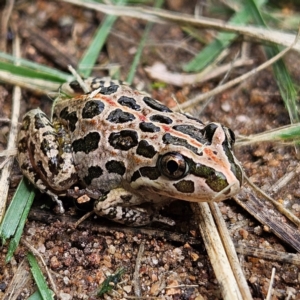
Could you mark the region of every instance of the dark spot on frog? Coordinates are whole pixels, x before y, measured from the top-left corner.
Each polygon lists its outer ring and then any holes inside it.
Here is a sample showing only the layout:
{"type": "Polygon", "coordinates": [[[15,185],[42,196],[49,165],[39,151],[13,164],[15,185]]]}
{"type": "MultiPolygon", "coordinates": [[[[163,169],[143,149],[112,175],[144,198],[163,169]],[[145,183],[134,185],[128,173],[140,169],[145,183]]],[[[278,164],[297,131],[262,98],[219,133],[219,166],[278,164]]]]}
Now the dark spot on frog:
{"type": "Polygon", "coordinates": [[[193,120],[203,125],[204,125],[202,121],[196,118],[184,113],[181,114],[183,115],[187,118],[191,120],[193,120]]]}
{"type": "Polygon", "coordinates": [[[37,167],[39,171],[40,174],[41,172],[44,177],[45,178],[49,177],[47,176],[47,172],[45,170],[43,166],[43,162],[42,161],[38,161],[36,164],[37,167]]]}
{"type": "Polygon", "coordinates": [[[150,97],[147,96],[143,98],[143,101],[150,107],[155,110],[162,112],[172,112],[169,108],[162,104],[150,97]]]}
{"type": "MultiPolygon", "coordinates": [[[[33,177],[34,184],[35,182],[36,184],[39,180],[41,182],[42,180],[43,184],[45,190],[46,186],[45,188],[45,183],[42,179],[41,176],[42,175],[32,168],[30,168],[30,171],[33,177]]],[[[40,182],[39,185],[39,189],[41,185],[41,184],[40,182]]]]}
{"type": "Polygon", "coordinates": [[[60,118],[64,119],[64,120],[68,121],[69,127],[69,129],[73,132],[76,128],[76,124],[78,120],[77,115],[75,111],[70,113],[69,114],[68,109],[67,107],[63,109],[60,114],[60,118]]]}
{"type": "Polygon", "coordinates": [[[46,127],[48,125],[52,126],[48,118],[44,113],[41,112],[39,113],[34,116],[35,122],[35,129],[40,129],[46,127]],[[43,116],[46,120],[42,120],[43,116]]]}
{"type": "Polygon", "coordinates": [[[222,190],[228,186],[228,183],[224,174],[215,170],[214,169],[204,165],[190,161],[189,163],[190,169],[190,173],[198,177],[204,178],[206,183],[213,191],[218,192],[222,191],[222,190]]]}
{"type": "Polygon", "coordinates": [[[177,131],[185,134],[189,136],[194,139],[203,144],[205,144],[207,141],[204,137],[200,129],[194,126],[190,125],[176,125],[172,127],[172,128],[177,131]]]}
{"type": "Polygon", "coordinates": [[[105,81],[98,77],[94,77],[92,80],[92,84],[100,84],[100,86],[103,86],[105,81]]]}
{"type": "Polygon", "coordinates": [[[48,140],[49,139],[44,138],[41,143],[40,145],[40,149],[46,157],[47,156],[50,154],[48,153],[51,149],[50,144],[48,140]]]}
{"type": "MultiPolygon", "coordinates": [[[[101,87],[107,86],[111,86],[116,85],[116,83],[110,80],[103,80],[103,78],[102,78],[97,77],[93,78],[91,83],[91,87],[93,90],[97,89],[101,87]]],[[[121,84],[123,83],[121,81],[117,81],[121,84]]]]}
{"type": "Polygon", "coordinates": [[[174,184],[175,188],[180,192],[183,193],[193,193],[195,189],[194,186],[194,182],[190,180],[182,180],[174,184]]]}
{"type": "Polygon", "coordinates": [[[84,182],[88,185],[90,185],[92,181],[94,178],[98,178],[103,174],[103,170],[98,166],[92,166],[88,168],[88,175],[83,178],[84,182]]]}
{"type": "Polygon", "coordinates": [[[68,113],[69,115],[68,107],[65,107],[60,113],[60,118],[65,119],[67,119],[68,113]]]}
{"type": "Polygon", "coordinates": [[[105,86],[101,87],[101,88],[99,92],[100,93],[104,95],[110,95],[114,93],[118,90],[119,86],[120,85],[113,84],[107,87],[103,87],[105,86]]]}
{"type": "Polygon", "coordinates": [[[20,141],[19,139],[18,146],[18,152],[21,153],[26,153],[27,151],[27,149],[28,137],[26,137],[22,138],[20,141]]]}
{"type": "Polygon", "coordinates": [[[189,144],[187,140],[185,139],[179,138],[175,136],[173,136],[169,133],[166,133],[163,137],[163,142],[166,144],[170,144],[175,145],[182,146],[192,151],[198,155],[202,155],[198,153],[198,149],[195,147],[189,144]]]}
{"type": "Polygon", "coordinates": [[[140,170],[138,170],[134,172],[131,178],[130,182],[134,182],[135,181],[139,178],[141,177],[141,175],[139,171],[140,170]]]}
{"type": "Polygon", "coordinates": [[[206,125],[202,130],[202,132],[205,138],[206,138],[209,143],[212,143],[212,140],[216,130],[216,129],[220,126],[214,123],[210,123],[206,125]]]}
{"type": "Polygon", "coordinates": [[[70,82],[69,85],[71,87],[75,93],[80,93],[84,94],[84,91],[80,85],[80,83],[79,82],[75,80],[75,81],[70,82]]]}
{"type": "Polygon", "coordinates": [[[162,123],[165,124],[171,124],[173,122],[171,118],[161,115],[152,115],[150,118],[151,121],[156,122],[162,123]]]}
{"type": "Polygon", "coordinates": [[[148,122],[142,122],[139,124],[139,128],[144,132],[152,132],[150,133],[159,132],[160,130],[160,128],[156,126],[152,123],[148,122]]]}
{"type": "Polygon", "coordinates": [[[146,140],[141,140],[138,145],[136,152],[137,154],[147,158],[151,158],[154,157],[157,152],[153,146],[149,144],[146,140]]]}
{"type": "Polygon", "coordinates": [[[73,132],[76,128],[76,124],[78,120],[76,113],[77,112],[73,112],[69,114],[68,117],[69,125],[69,129],[73,132]]]}
{"type": "Polygon", "coordinates": [[[21,128],[19,129],[21,130],[25,130],[25,131],[29,130],[29,125],[30,127],[31,120],[30,116],[26,115],[23,119],[21,128]]]}
{"type": "Polygon", "coordinates": [[[31,166],[33,165],[31,165],[26,162],[25,162],[20,166],[21,168],[21,170],[26,170],[26,171],[31,173],[35,175],[36,175],[36,172],[34,172],[34,168],[31,166]]]}
{"type": "Polygon", "coordinates": [[[121,195],[120,197],[124,202],[128,202],[132,199],[132,195],[128,195],[130,194],[126,195],[121,195]]]}
{"type": "Polygon", "coordinates": [[[49,158],[48,162],[48,166],[51,173],[51,174],[56,175],[58,175],[60,168],[59,164],[62,163],[62,157],[61,159],[58,155],[50,158],[49,158]]]}
{"type": "Polygon", "coordinates": [[[131,182],[133,182],[137,180],[138,178],[143,177],[147,177],[152,180],[154,180],[158,179],[161,175],[160,171],[155,167],[143,167],[138,170],[134,172],[131,178],[131,182]]]}
{"type": "Polygon", "coordinates": [[[127,107],[133,109],[131,110],[139,111],[141,110],[140,105],[137,104],[135,99],[130,97],[124,96],[122,96],[116,101],[123,106],[127,107]]]}
{"type": "Polygon", "coordinates": [[[105,107],[103,102],[99,100],[89,100],[91,101],[87,101],[82,111],[82,118],[92,118],[96,116],[100,115],[104,108],[105,107]]]}
{"type": "Polygon", "coordinates": [[[44,132],[43,132],[42,136],[44,137],[48,137],[46,136],[52,135],[57,136],[55,135],[57,134],[52,131],[46,131],[44,132]]]}
{"type": "Polygon", "coordinates": [[[110,134],[109,139],[109,143],[113,148],[123,150],[125,151],[130,149],[134,147],[138,144],[138,136],[136,131],[128,130],[123,130],[119,132],[114,132],[110,134]]]}
{"type": "Polygon", "coordinates": [[[106,168],[109,173],[114,173],[118,174],[122,176],[125,173],[126,169],[123,162],[114,160],[109,160],[105,165],[106,168]]]}
{"type": "Polygon", "coordinates": [[[112,111],[107,118],[108,121],[119,124],[120,123],[124,123],[135,120],[135,118],[133,114],[126,112],[120,109],[116,109],[112,111]]]}
{"type": "Polygon", "coordinates": [[[100,134],[97,132],[90,132],[83,138],[73,141],[72,146],[73,150],[75,153],[81,151],[86,153],[87,154],[97,149],[98,149],[98,145],[100,140],[100,134]]]}
{"type": "Polygon", "coordinates": [[[223,144],[223,149],[229,162],[230,162],[231,168],[230,168],[233,173],[237,178],[239,180],[241,187],[243,183],[243,175],[241,167],[236,163],[232,152],[230,151],[228,147],[223,144]]]}

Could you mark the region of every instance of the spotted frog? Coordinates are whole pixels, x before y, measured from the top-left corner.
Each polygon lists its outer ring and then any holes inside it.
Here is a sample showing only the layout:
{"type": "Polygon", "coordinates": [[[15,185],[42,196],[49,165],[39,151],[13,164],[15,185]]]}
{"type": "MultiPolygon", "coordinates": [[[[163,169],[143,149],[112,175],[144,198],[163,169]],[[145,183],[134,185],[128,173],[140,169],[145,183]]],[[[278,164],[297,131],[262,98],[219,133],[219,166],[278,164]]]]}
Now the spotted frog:
{"type": "Polygon", "coordinates": [[[221,201],[231,197],[239,192],[243,179],[241,166],[232,152],[235,139],[234,133],[228,128],[216,122],[204,124],[199,120],[184,114],[174,112],[148,95],[118,81],[107,78],[89,78],[85,82],[91,89],[85,95],[77,81],[63,85],[59,96],[54,103],[51,120],[39,109],[30,110],[24,117],[18,138],[18,162],[23,173],[40,191],[48,194],[59,203],[62,196],[72,195],[78,197],[84,196],[95,199],[94,210],[97,214],[127,225],[140,226],[159,219],[156,210],[175,199],[179,199],[193,202],[214,201],[221,201]]]}

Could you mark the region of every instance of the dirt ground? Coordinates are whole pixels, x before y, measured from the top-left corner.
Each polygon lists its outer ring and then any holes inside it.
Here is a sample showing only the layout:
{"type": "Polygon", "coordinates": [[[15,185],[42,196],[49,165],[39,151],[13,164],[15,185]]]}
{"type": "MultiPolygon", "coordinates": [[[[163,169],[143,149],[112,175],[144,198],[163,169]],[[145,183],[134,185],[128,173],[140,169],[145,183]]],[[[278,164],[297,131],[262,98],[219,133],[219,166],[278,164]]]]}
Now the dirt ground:
{"type": "MultiPolygon", "coordinates": [[[[73,225],[83,213],[76,211],[73,205],[66,200],[67,212],[63,216],[54,214],[51,209],[41,209],[42,204],[50,200],[44,195],[39,195],[35,201],[22,237],[40,252],[55,280],[61,299],[96,299],[96,291],[105,278],[123,268],[125,272],[110,293],[105,295],[104,299],[127,299],[133,296],[135,288],[133,280],[138,252],[142,243],[144,249],[139,272],[139,286],[141,296],[153,299],[222,299],[220,290],[189,204],[179,201],[165,208],[163,213],[176,221],[174,228],[157,226],[137,229],[120,226],[101,218],[91,217],[75,229],[73,225]]],[[[41,1],[17,3],[11,16],[22,40],[21,56],[30,60],[66,71],[68,63],[76,66],[104,15],[87,9],[60,2],[41,1]],[[51,52],[53,46],[58,52],[51,52]]],[[[265,299],[269,286],[272,268],[276,267],[276,272],[272,299],[290,299],[300,299],[300,277],[299,262],[292,263],[244,254],[242,249],[255,249],[297,254],[295,249],[277,237],[233,200],[227,200],[219,205],[235,245],[239,246],[239,258],[254,299],[265,299]]],[[[203,121],[216,121],[228,126],[238,135],[248,135],[279,127],[290,123],[288,114],[285,108],[270,68],[257,74],[250,79],[212,99],[203,111],[201,107],[195,108],[192,113],[203,121]]],[[[174,97],[183,102],[218,85],[223,75],[204,83],[181,87],[166,85],[156,89],[152,88],[153,79],[148,78],[145,67],[157,62],[163,62],[171,72],[182,72],[182,65],[190,60],[201,49],[201,44],[177,26],[154,24],[147,42],[133,83],[151,93],[153,97],[172,107],[176,106],[174,97]]],[[[294,147],[268,143],[259,143],[252,146],[236,147],[235,152],[247,175],[255,184],[267,192],[281,177],[295,168],[298,163],[294,147]]],[[[108,63],[120,64],[121,79],[125,79],[145,26],[145,21],[123,17],[117,20],[96,65],[104,65],[108,63]]],[[[0,247],[0,300],[6,291],[17,269],[28,251],[24,245],[19,246],[11,263],[4,265],[7,245],[0,247]]],[[[274,196],[298,217],[300,216],[300,191],[298,175],[274,196]]],[[[45,95],[41,96],[22,89],[21,116],[30,109],[39,107],[49,114],[51,109],[51,99],[45,95]]],[[[232,69],[228,80],[244,73],[265,61],[263,49],[259,44],[249,43],[248,53],[253,61],[253,65],[232,69]]],[[[0,83],[0,118],[10,118],[11,108],[12,86],[0,83]]],[[[168,1],[163,8],[192,14],[196,1],[168,1]]],[[[291,52],[285,60],[295,81],[300,78],[298,66],[299,55],[291,52]]],[[[29,280],[16,299],[27,299],[36,288],[29,274],[29,280]]],[[[16,161],[11,178],[11,197],[22,177],[16,161]]],[[[0,149],[5,150],[9,123],[1,122],[0,149]]],[[[238,40],[230,48],[230,55],[225,60],[230,61],[241,47],[242,41],[238,40]]],[[[198,33],[207,42],[213,39],[214,33],[199,29],[198,33]]],[[[107,71],[99,69],[92,72],[96,76],[108,76],[107,71]]],[[[7,35],[9,52],[13,30],[7,35]]]]}

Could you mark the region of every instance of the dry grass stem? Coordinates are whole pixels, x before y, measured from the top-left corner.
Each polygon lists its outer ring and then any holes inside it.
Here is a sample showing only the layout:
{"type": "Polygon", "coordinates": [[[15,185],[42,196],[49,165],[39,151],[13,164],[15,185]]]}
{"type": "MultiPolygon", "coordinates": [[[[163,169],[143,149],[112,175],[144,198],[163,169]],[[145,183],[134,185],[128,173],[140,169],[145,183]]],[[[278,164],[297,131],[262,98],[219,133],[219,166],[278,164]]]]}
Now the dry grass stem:
{"type": "Polygon", "coordinates": [[[241,266],[237,256],[235,248],[230,236],[224,220],[217,203],[213,202],[208,203],[217,226],[218,230],[229,261],[242,295],[244,300],[251,300],[252,298],[251,293],[248,286],[247,281],[241,268],[241,266]]]}
{"type": "Polygon", "coordinates": [[[89,93],[90,91],[89,85],[88,87],[86,83],[85,83],[81,77],[74,68],[70,65],[68,67],[69,70],[75,78],[76,80],[80,85],[80,86],[84,92],[85,93],[89,93]]]}
{"type": "Polygon", "coordinates": [[[227,72],[229,68],[234,68],[244,66],[248,66],[254,64],[252,59],[241,58],[236,60],[233,64],[229,63],[215,68],[214,69],[208,68],[202,72],[197,74],[171,73],[173,72],[168,71],[165,65],[161,63],[156,63],[150,67],[146,67],[145,70],[151,78],[170,84],[177,86],[193,85],[193,84],[205,82],[217,77],[227,72]]]}
{"type": "Polygon", "coordinates": [[[224,300],[242,300],[243,298],[242,294],[238,285],[234,274],[227,256],[226,252],[224,248],[218,231],[215,225],[211,212],[207,203],[203,202],[198,204],[192,203],[191,206],[198,221],[201,234],[203,238],[208,255],[213,268],[220,287],[221,287],[221,292],[224,300]]]}
{"type": "MultiPolygon", "coordinates": [[[[15,156],[17,154],[17,150],[16,148],[14,149],[8,149],[1,151],[0,156],[1,157],[11,156],[15,156]]],[[[1,165],[1,169],[2,169],[4,165],[4,161],[1,165]]]]}
{"type": "Polygon", "coordinates": [[[252,183],[250,179],[245,175],[244,176],[245,180],[249,185],[249,186],[253,188],[253,190],[263,197],[265,199],[271,202],[276,208],[276,209],[286,217],[298,227],[300,227],[300,219],[297,217],[284,207],[277,201],[271,197],[262,190],[259,187],[252,183]]]}
{"type": "Polygon", "coordinates": [[[263,249],[255,247],[252,247],[248,245],[247,246],[243,246],[238,244],[235,244],[235,248],[236,252],[245,256],[251,256],[256,257],[260,259],[277,261],[278,262],[283,263],[287,263],[295,265],[300,266],[300,256],[299,254],[287,253],[273,250],[263,249]]]}
{"type": "Polygon", "coordinates": [[[224,91],[249,78],[259,72],[268,67],[277,61],[281,58],[289,51],[290,51],[297,42],[299,38],[299,31],[294,41],[290,46],[283,50],[273,57],[267,61],[256,68],[230,81],[223,85],[219,86],[212,90],[208,92],[195,97],[186,102],[182,104],[181,105],[181,109],[186,110],[197,105],[203,101],[208,98],[216,95],[224,91]]]}
{"type": "Polygon", "coordinates": [[[270,282],[268,291],[267,295],[266,300],[271,300],[272,294],[272,290],[274,282],[276,270],[275,268],[272,268],[272,272],[270,282]]]}
{"type": "Polygon", "coordinates": [[[136,297],[141,297],[141,288],[140,284],[139,275],[141,264],[142,257],[144,252],[144,248],[145,246],[144,242],[141,242],[138,253],[136,261],[135,269],[134,271],[133,278],[134,292],[136,297]]]}
{"type": "Polygon", "coordinates": [[[285,187],[286,187],[289,182],[297,178],[297,177],[300,173],[300,165],[296,167],[291,171],[287,173],[282,177],[269,189],[269,193],[272,194],[276,194],[280,190],[285,187]]]}
{"type": "Polygon", "coordinates": [[[293,44],[292,48],[300,52],[300,42],[293,43],[294,37],[294,35],[277,30],[273,30],[252,26],[241,26],[229,24],[226,22],[219,20],[200,16],[194,17],[191,15],[172,12],[160,9],[132,6],[122,6],[99,4],[101,3],[84,2],[80,0],[62,0],[65,2],[81,6],[102,12],[106,14],[125,17],[129,17],[141,19],[151,22],[162,23],[175,23],[178,25],[188,25],[197,28],[205,28],[214,29],[220,31],[224,31],[233,32],[245,36],[251,40],[278,44],[279,45],[288,46],[293,44]]]}
{"type": "MultiPolygon", "coordinates": [[[[11,125],[10,128],[7,145],[7,151],[15,150],[16,146],[16,139],[18,131],[18,122],[20,111],[21,89],[17,86],[13,88],[12,105],[11,125]]],[[[9,180],[11,171],[13,165],[14,157],[10,157],[6,160],[6,164],[3,166],[0,178],[0,189],[1,193],[0,198],[0,223],[4,216],[5,212],[6,205],[9,187],[9,180]]],[[[13,45],[14,54],[16,57],[20,57],[20,40],[17,34],[16,36],[13,45]]]]}
{"type": "Polygon", "coordinates": [[[78,220],[74,225],[75,228],[77,228],[77,226],[78,226],[88,218],[94,214],[94,211],[91,211],[85,214],[79,219],[78,220]]]}
{"type": "Polygon", "coordinates": [[[16,1],[12,0],[7,0],[4,8],[0,14],[1,15],[0,22],[0,51],[5,52],[6,52],[7,44],[7,39],[8,25],[11,14],[13,9],[14,3],[16,1]]]}
{"type": "Polygon", "coordinates": [[[4,295],[3,296],[3,300],[14,300],[18,299],[19,296],[23,289],[26,288],[31,278],[30,276],[30,272],[28,270],[28,265],[24,259],[23,259],[21,263],[19,265],[12,279],[9,284],[8,288],[6,290],[4,295]]]}
{"type": "Polygon", "coordinates": [[[249,187],[249,185],[245,184],[239,194],[233,198],[239,205],[247,211],[257,220],[264,225],[264,229],[269,232],[273,232],[279,238],[287,243],[297,251],[300,252],[300,235],[299,231],[295,227],[295,225],[289,222],[281,215],[284,214],[271,204],[267,204],[265,198],[260,195],[259,193],[255,193],[253,187],[249,187]]]}
{"type": "Polygon", "coordinates": [[[241,147],[264,142],[271,142],[269,141],[275,142],[279,144],[289,145],[294,145],[294,142],[288,141],[283,141],[282,138],[276,136],[276,132],[281,131],[290,130],[292,131],[298,129],[299,125],[299,123],[293,123],[295,124],[291,124],[279,127],[265,131],[260,133],[248,135],[249,136],[239,135],[237,140],[235,144],[235,147],[241,147]]]}
{"type": "Polygon", "coordinates": [[[0,122],[5,123],[9,123],[12,121],[8,118],[0,118],[0,122]]]}
{"type": "Polygon", "coordinates": [[[29,77],[15,75],[10,72],[6,71],[0,71],[0,80],[1,80],[9,84],[13,85],[33,91],[38,94],[46,94],[55,91],[57,91],[59,87],[62,84],[54,82],[50,82],[49,80],[38,79],[34,79],[29,77]]]}

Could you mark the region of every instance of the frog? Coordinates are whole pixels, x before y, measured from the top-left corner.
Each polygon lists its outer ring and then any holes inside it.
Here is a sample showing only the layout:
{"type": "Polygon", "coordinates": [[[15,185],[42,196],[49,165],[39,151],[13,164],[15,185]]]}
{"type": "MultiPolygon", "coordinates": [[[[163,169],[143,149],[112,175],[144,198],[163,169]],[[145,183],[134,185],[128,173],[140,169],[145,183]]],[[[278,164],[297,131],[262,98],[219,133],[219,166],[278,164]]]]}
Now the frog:
{"type": "Polygon", "coordinates": [[[80,197],[85,196],[94,201],[93,210],[98,215],[129,226],[143,226],[164,218],[157,212],[163,207],[175,200],[194,202],[219,202],[232,197],[239,192],[243,183],[243,173],[241,165],[233,153],[235,134],[231,129],[217,122],[203,122],[187,114],[175,112],[145,92],[137,90],[124,82],[105,77],[90,77],[83,82],[90,89],[86,93],[77,80],[62,85],[58,96],[54,102],[50,118],[38,108],[31,110],[24,115],[17,142],[17,160],[24,176],[43,193],[47,194],[63,208],[62,198],[66,196],[80,197]]]}

